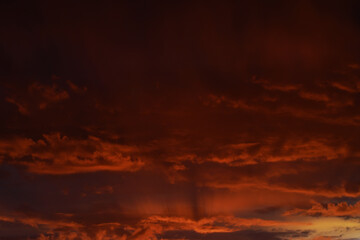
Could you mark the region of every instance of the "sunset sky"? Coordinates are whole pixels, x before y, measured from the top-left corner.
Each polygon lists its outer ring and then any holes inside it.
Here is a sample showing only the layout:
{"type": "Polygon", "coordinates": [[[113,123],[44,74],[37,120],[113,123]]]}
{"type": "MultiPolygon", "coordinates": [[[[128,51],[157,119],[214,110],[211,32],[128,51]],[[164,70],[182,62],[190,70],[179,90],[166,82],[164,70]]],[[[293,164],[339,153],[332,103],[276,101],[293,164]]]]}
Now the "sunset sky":
{"type": "Polygon", "coordinates": [[[360,240],[360,1],[255,0],[251,1],[40,1],[3,0],[0,9],[0,240],[360,240]]]}

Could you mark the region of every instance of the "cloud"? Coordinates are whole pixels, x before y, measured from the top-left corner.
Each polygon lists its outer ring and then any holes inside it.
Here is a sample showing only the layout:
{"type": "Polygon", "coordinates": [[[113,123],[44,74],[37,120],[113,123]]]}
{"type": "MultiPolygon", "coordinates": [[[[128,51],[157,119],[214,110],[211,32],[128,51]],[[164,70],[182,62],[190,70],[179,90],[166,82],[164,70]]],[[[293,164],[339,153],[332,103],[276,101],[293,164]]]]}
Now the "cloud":
{"type": "Polygon", "coordinates": [[[300,97],[304,98],[305,99],[313,100],[314,101],[325,102],[329,102],[330,100],[330,98],[325,94],[321,93],[317,93],[301,91],[299,93],[300,97]]]}
{"type": "Polygon", "coordinates": [[[28,86],[27,91],[20,94],[18,93],[6,98],[7,102],[14,104],[18,107],[19,112],[24,115],[28,115],[34,111],[43,110],[56,103],[61,102],[69,98],[69,93],[65,90],[61,88],[55,83],[51,86],[38,83],[39,82],[34,82],[28,86]]]}
{"type": "Polygon", "coordinates": [[[356,93],[357,91],[357,89],[350,86],[347,86],[345,82],[345,84],[343,83],[338,82],[334,82],[333,81],[332,86],[340,90],[352,93],[356,93]]]}
{"type": "Polygon", "coordinates": [[[170,217],[152,216],[147,219],[143,220],[142,224],[146,225],[150,224],[159,224],[166,227],[164,227],[166,231],[173,230],[192,230],[199,233],[231,232],[235,232],[244,229],[252,227],[267,227],[280,228],[288,226],[310,225],[310,223],[302,222],[294,222],[269,220],[259,219],[254,219],[238,218],[231,216],[220,216],[208,218],[204,218],[197,221],[180,217],[170,217]]]}
{"type": "Polygon", "coordinates": [[[316,202],[310,209],[296,209],[290,210],[284,213],[284,215],[294,215],[301,214],[299,215],[318,216],[326,216],[347,217],[359,217],[360,215],[360,202],[356,202],[355,204],[350,204],[346,202],[334,203],[321,204],[316,202]]]}
{"type": "Polygon", "coordinates": [[[77,229],[83,226],[80,225],[82,224],[77,224],[79,223],[57,220],[51,220],[32,217],[20,216],[11,217],[5,216],[0,216],[0,221],[11,222],[13,223],[16,222],[26,225],[33,226],[31,227],[39,228],[45,226],[46,229],[49,230],[60,228],[68,228],[77,229]]]}
{"type": "Polygon", "coordinates": [[[255,76],[253,76],[252,81],[254,83],[259,85],[265,89],[267,90],[276,91],[288,92],[300,90],[302,86],[300,84],[278,83],[274,83],[266,79],[258,78],[255,76]]]}
{"type": "Polygon", "coordinates": [[[17,106],[19,113],[23,114],[24,115],[28,115],[29,113],[28,109],[22,104],[16,101],[15,99],[11,98],[7,97],[9,98],[6,98],[6,101],[13,104],[17,106]]]}
{"type": "Polygon", "coordinates": [[[334,237],[331,237],[322,236],[314,238],[314,240],[333,240],[338,238],[334,237]]]}
{"type": "MultiPolygon", "coordinates": [[[[287,227],[298,226],[306,226],[310,223],[302,222],[284,222],[271,220],[253,219],[238,218],[230,216],[221,216],[201,219],[196,221],[195,220],[179,217],[172,217],[152,216],[139,222],[134,226],[129,226],[117,223],[106,223],[90,226],[85,226],[72,222],[67,222],[56,220],[46,220],[37,218],[23,217],[10,218],[2,216],[1,221],[16,222],[37,228],[41,232],[36,240],[47,240],[53,239],[57,240],[74,239],[85,239],[111,240],[115,239],[128,240],[136,240],[174,238],[170,237],[175,232],[189,232],[193,232],[197,235],[209,236],[213,235],[224,236],[240,234],[247,232],[255,235],[259,234],[278,235],[295,235],[303,236],[295,231],[286,230],[287,227]]],[[[190,235],[185,239],[193,239],[190,235]]]]}
{"type": "Polygon", "coordinates": [[[0,144],[0,211],[3,215],[0,224],[0,238],[17,235],[21,238],[62,239],[159,239],[253,240],[313,239],[320,236],[344,239],[359,238],[357,202],[360,195],[359,134],[360,117],[359,80],[359,4],[354,1],[331,1],[325,4],[317,1],[255,1],[211,1],[206,3],[171,1],[161,4],[147,4],[145,9],[132,1],[118,1],[113,3],[85,4],[79,2],[51,4],[46,1],[15,3],[9,2],[0,6],[0,12],[4,19],[0,41],[1,95],[0,144]],[[284,211],[294,211],[285,216],[284,211]]]}
{"type": "Polygon", "coordinates": [[[35,82],[36,83],[32,83],[28,88],[28,91],[31,96],[35,98],[35,97],[39,97],[38,101],[38,107],[41,109],[45,109],[49,104],[59,102],[69,98],[69,96],[68,92],[64,90],[59,88],[55,83],[51,86],[43,85],[39,83],[35,82]]]}
{"type": "Polygon", "coordinates": [[[302,100],[311,100],[319,103],[311,106],[294,100],[294,104],[289,103],[290,98],[293,102],[293,97],[284,97],[280,99],[274,97],[269,99],[275,99],[275,101],[268,101],[269,97],[265,95],[261,97],[258,96],[254,99],[233,99],[223,95],[218,96],[211,94],[207,97],[202,99],[205,106],[217,107],[219,108],[223,106],[237,110],[259,113],[265,116],[274,116],[272,117],[287,115],[297,118],[302,119],[321,122],[333,125],[351,125],[356,126],[360,124],[359,119],[360,115],[354,110],[347,116],[336,114],[342,112],[345,108],[348,112],[350,107],[354,108],[353,100],[348,98],[330,99],[327,95],[323,94],[300,91],[298,94],[302,100]],[[325,103],[325,106],[319,105],[325,103]],[[269,105],[269,102],[274,103],[269,105]]]}
{"type": "Polygon", "coordinates": [[[256,145],[249,145],[241,146],[232,143],[223,150],[223,157],[220,155],[222,151],[218,150],[215,156],[206,159],[203,161],[210,161],[222,163],[226,163],[230,165],[235,165],[254,164],[262,162],[279,162],[296,161],[300,160],[305,161],[309,161],[330,160],[340,158],[345,158],[349,156],[349,152],[346,146],[334,146],[329,140],[323,139],[313,139],[309,140],[303,139],[289,139],[279,145],[276,139],[268,139],[261,143],[257,143],[256,145]]]}
{"type": "Polygon", "coordinates": [[[166,238],[160,238],[166,240],[178,240],[182,239],[186,240],[205,239],[213,240],[220,239],[226,240],[239,239],[249,240],[256,239],[276,240],[285,239],[298,239],[299,236],[304,237],[308,234],[305,230],[304,232],[298,231],[285,231],[281,232],[256,230],[242,230],[240,231],[224,233],[210,233],[202,234],[191,231],[170,231],[160,235],[166,238]]]}
{"type": "MultiPolygon", "coordinates": [[[[215,163],[209,163],[200,165],[196,165],[196,181],[199,186],[206,186],[211,188],[230,189],[237,191],[243,189],[249,189],[253,188],[258,190],[265,189],[276,192],[282,192],[297,193],[312,196],[340,197],[344,196],[355,197],[359,196],[359,190],[358,183],[360,179],[357,175],[358,166],[353,164],[351,170],[338,159],[334,159],[330,161],[317,160],[313,161],[306,161],[300,160],[289,162],[268,162],[238,166],[215,163]],[[331,178],[331,182],[327,179],[331,178]]],[[[178,174],[186,175],[187,171],[178,174]]]]}
{"type": "Polygon", "coordinates": [[[76,84],[69,80],[66,81],[66,82],[71,90],[77,93],[83,93],[87,91],[87,88],[85,87],[80,87],[76,85],[76,84]]]}
{"type": "Polygon", "coordinates": [[[53,77],[51,84],[45,84],[38,82],[33,82],[24,89],[19,89],[18,90],[16,86],[11,88],[17,89],[4,100],[8,102],[17,106],[19,112],[23,115],[29,115],[34,112],[43,110],[47,109],[51,106],[54,106],[58,103],[64,102],[66,100],[70,99],[71,94],[82,94],[87,91],[87,87],[80,87],[75,84],[69,80],[66,82],[67,86],[63,83],[62,83],[60,78],[56,77],[56,78],[53,77]]]}
{"type": "Polygon", "coordinates": [[[124,145],[102,141],[98,138],[89,136],[87,139],[72,139],[57,133],[44,135],[41,139],[36,141],[32,139],[15,137],[15,138],[0,141],[0,153],[3,159],[10,157],[9,162],[27,166],[30,172],[41,174],[68,174],[85,172],[106,171],[135,171],[141,168],[144,163],[136,157],[137,147],[124,145]],[[30,157],[31,161],[24,160],[30,157]]]}

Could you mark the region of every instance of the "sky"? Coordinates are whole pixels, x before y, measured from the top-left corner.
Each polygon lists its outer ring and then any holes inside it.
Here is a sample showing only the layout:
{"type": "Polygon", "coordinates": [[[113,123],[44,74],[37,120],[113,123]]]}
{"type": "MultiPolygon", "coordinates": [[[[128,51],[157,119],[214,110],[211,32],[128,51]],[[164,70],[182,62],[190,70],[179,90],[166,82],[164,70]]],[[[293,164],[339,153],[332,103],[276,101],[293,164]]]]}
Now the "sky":
{"type": "Polygon", "coordinates": [[[0,203],[0,240],[356,240],[360,237],[360,1],[339,1],[259,1],[32,1],[4,0],[0,7],[0,203]]]}

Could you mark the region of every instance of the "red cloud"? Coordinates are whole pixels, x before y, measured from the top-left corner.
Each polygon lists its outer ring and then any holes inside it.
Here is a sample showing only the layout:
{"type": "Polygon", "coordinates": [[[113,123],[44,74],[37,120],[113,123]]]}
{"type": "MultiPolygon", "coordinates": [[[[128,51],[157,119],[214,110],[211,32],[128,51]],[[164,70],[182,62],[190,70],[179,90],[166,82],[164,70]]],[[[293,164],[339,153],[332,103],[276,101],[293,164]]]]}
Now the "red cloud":
{"type": "MultiPolygon", "coordinates": [[[[54,81],[51,85],[43,84],[38,82],[34,82],[29,85],[26,90],[22,89],[18,89],[15,93],[10,96],[6,98],[6,101],[13,104],[17,106],[19,113],[24,115],[28,115],[35,111],[47,109],[48,107],[53,105],[64,101],[70,98],[70,93],[74,93],[78,94],[86,92],[87,88],[84,87],[82,88],[76,85],[70,81],[67,81],[68,88],[66,89],[54,81]]],[[[59,80],[58,78],[54,80],[59,80]]]]}
{"type": "Polygon", "coordinates": [[[295,214],[314,216],[330,216],[343,217],[347,216],[352,217],[359,217],[360,215],[360,202],[358,202],[352,205],[346,202],[341,202],[336,204],[334,203],[330,203],[326,204],[316,203],[309,209],[294,209],[286,212],[283,214],[287,216],[290,215],[297,215],[295,214]]]}
{"type": "Polygon", "coordinates": [[[143,162],[136,157],[137,147],[117,144],[103,141],[95,137],[90,137],[86,139],[71,139],[56,132],[57,134],[43,135],[43,138],[36,141],[26,138],[16,138],[0,141],[0,153],[3,158],[7,156],[13,158],[13,163],[26,165],[31,172],[42,174],[67,174],[83,172],[108,171],[135,171],[142,167],[143,162]],[[24,157],[31,157],[33,161],[20,161],[24,157]]]}
{"type": "Polygon", "coordinates": [[[58,102],[69,98],[69,96],[68,92],[60,88],[55,84],[51,86],[44,85],[35,82],[28,87],[28,91],[30,95],[38,100],[38,107],[41,109],[45,109],[49,104],[58,102]]]}

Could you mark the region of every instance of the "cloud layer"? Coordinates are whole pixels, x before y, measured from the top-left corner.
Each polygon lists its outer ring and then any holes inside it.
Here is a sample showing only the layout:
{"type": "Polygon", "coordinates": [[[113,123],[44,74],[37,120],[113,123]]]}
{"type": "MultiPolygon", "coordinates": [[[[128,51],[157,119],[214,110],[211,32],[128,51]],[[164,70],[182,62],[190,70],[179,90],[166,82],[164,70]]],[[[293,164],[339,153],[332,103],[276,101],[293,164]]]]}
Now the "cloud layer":
{"type": "Polygon", "coordinates": [[[359,239],[360,159],[360,107],[359,3],[355,1],[270,1],[230,1],[142,3],[129,1],[110,3],[53,2],[41,1],[33,2],[18,1],[1,3],[0,13],[4,20],[0,28],[0,111],[0,239],[73,240],[83,239],[110,240],[194,240],[198,239],[221,240],[233,239],[256,240],[352,240],[359,239]]]}

